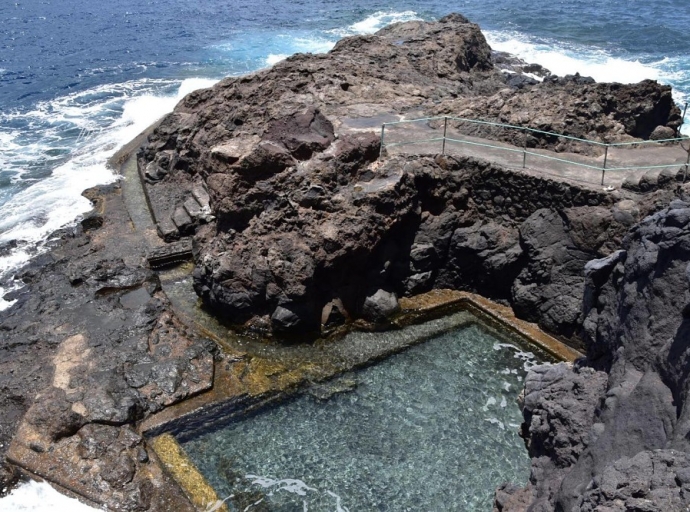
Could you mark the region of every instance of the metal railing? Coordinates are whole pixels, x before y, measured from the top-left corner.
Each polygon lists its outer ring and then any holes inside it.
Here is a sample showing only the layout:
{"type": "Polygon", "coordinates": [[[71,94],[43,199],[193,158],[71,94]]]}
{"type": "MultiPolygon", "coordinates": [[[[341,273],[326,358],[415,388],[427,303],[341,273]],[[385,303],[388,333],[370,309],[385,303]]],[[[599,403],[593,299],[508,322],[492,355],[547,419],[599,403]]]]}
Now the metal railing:
{"type": "Polygon", "coordinates": [[[441,153],[446,155],[446,143],[450,142],[501,150],[509,152],[522,154],[522,168],[526,168],[528,156],[536,157],[601,171],[602,175],[601,182],[603,186],[606,171],[626,171],[644,169],[661,169],[677,165],[684,166],[686,179],[690,162],[690,142],[687,148],[681,146],[688,154],[685,162],[672,162],[663,164],[609,167],[609,148],[637,147],[647,145],[655,145],[686,142],[690,141],[690,137],[684,136],[676,138],[657,140],[644,140],[628,142],[607,143],[570,136],[526,127],[488,121],[449,116],[432,117],[384,123],[381,129],[381,156],[386,147],[438,142],[442,143],[441,153]],[[574,160],[547,155],[528,149],[528,134],[532,134],[542,137],[551,137],[603,149],[603,165],[594,165],[574,160]],[[522,147],[509,147],[489,143],[484,141],[459,139],[448,136],[449,121],[490,128],[497,128],[517,131],[524,134],[522,147]],[[430,124],[437,121],[443,121],[443,136],[397,142],[386,143],[386,127],[414,123],[425,122],[430,124]]]}

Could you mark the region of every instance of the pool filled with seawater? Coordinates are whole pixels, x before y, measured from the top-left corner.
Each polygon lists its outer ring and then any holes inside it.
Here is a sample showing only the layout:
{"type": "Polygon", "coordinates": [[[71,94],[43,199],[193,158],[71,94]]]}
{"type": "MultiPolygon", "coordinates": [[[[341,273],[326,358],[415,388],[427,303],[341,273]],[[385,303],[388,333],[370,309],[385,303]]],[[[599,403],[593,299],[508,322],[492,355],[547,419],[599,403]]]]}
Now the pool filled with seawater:
{"type": "Polygon", "coordinates": [[[530,461],[517,429],[523,420],[515,399],[521,391],[527,368],[537,362],[535,356],[499,338],[475,323],[437,335],[373,365],[349,374],[305,394],[184,442],[185,451],[232,511],[487,511],[491,511],[494,489],[506,480],[524,486],[529,476],[530,461]]]}

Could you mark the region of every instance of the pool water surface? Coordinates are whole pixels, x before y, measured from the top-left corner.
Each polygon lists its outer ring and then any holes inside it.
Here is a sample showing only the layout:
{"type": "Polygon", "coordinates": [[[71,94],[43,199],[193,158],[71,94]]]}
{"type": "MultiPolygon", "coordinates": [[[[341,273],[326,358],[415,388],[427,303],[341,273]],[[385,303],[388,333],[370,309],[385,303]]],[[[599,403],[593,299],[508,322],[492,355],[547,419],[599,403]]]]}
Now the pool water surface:
{"type": "Polygon", "coordinates": [[[231,511],[395,511],[491,511],[494,489],[506,480],[524,486],[529,475],[530,460],[517,430],[523,419],[516,402],[528,367],[537,363],[534,355],[502,340],[478,324],[473,324],[448,331],[366,368],[352,372],[279,405],[268,408],[211,432],[206,432],[183,442],[183,448],[231,511]]]}

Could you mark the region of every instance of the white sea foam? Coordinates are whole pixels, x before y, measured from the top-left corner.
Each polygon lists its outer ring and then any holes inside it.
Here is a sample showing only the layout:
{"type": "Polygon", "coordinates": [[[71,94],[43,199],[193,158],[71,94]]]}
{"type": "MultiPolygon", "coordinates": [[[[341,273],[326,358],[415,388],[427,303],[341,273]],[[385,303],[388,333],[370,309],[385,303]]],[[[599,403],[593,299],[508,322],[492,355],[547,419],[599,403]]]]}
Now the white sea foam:
{"type": "Polygon", "coordinates": [[[269,54],[267,58],[266,59],[266,63],[268,66],[272,66],[277,63],[282,61],[289,57],[289,55],[287,54],[269,54]]]}
{"type": "Polygon", "coordinates": [[[7,290],[4,288],[0,286],[0,311],[6,310],[16,303],[18,301],[14,300],[8,301],[3,298],[6,294],[10,292],[12,290],[7,290]]]}
{"type": "Polygon", "coordinates": [[[415,11],[408,10],[400,12],[392,11],[379,11],[370,15],[363,20],[355,23],[349,26],[345,29],[336,29],[330,32],[341,36],[359,34],[371,34],[390,24],[401,22],[417,20],[422,20],[415,11]]]}
{"type": "Polygon", "coordinates": [[[321,37],[296,37],[293,41],[293,46],[296,52],[321,53],[326,53],[332,49],[337,41],[321,37]]]}
{"type": "MultiPolygon", "coordinates": [[[[38,104],[34,110],[25,114],[11,113],[5,116],[20,116],[29,124],[42,128],[44,136],[24,146],[17,142],[2,151],[0,159],[12,159],[28,165],[45,157],[46,153],[56,148],[49,143],[56,132],[72,128],[80,130],[80,136],[71,142],[69,153],[49,176],[16,193],[3,205],[0,220],[0,243],[12,240],[20,240],[26,243],[0,260],[0,277],[23,264],[42,250],[41,246],[49,234],[70,224],[80,215],[90,210],[92,204],[80,194],[87,188],[112,182],[118,178],[107,166],[107,160],[124,144],[131,140],[152,123],[170,111],[183,96],[196,89],[212,85],[215,81],[203,79],[189,79],[176,84],[148,80],[103,86],[38,104]],[[174,92],[167,94],[156,94],[164,86],[174,87],[174,92]]],[[[17,173],[22,176],[23,172],[20,168],[17,173]]]]}
{"type": "MultiPolygon", "coordinates": [[[[690,93],[681,85],[690,83],[690,74],[686,57],[667,57],[662,59],[622,58],[600,48],[573,45],[551,40],[535,40],[519,32],[486,30],[484,33],[491,47],[495,50],[511,53],[530,63],[538,63],[557,75],[561,76],[578,73],[583,76],[590,76],[600,82],[635,83],[645,79],[656,80],[664,84],[675,85],[673,93],[675,101],[681,105],[690,99],[690,93]]],[[[690,122],[681,129],[683,133],[690,134],[690,122]]]]}
{"type": "MultiPolygon", "coordinates": [[[[252,481],[252,485],[257,485],[268,491],[268,496],[273,496],[275,492],[284,491],[302,497],[307,496],[308,493],[326,494],[336,500],[336,512],[349,512],[348,508],[342,505],[342,498],[338,495],[329,490],[321,490],[311,487],[301,480],[289,478],[285,479],[277,479],[250,474],[246,474],[246,478],[252,481]]],[[[303,501],[303,510],[308,510],[307,501],[303,501]]]]}
{"type": "Polygon", "coordinates": [[[48,484],[30,481],[13,490],[8,496],[0,499],[0,512],[93,512],[97,510],[82,503],[75,499],[63,495],[59,493],[48,484]]]}
{"type": "Polygon", "coordinates": [[[505,430],[505,424],[501,421],[496,418],[492,418],[486,418],[485,421],[489,422],[489,423],[497,425],[501,430],[505,430]]]}
{"type": "Polygon", "coordinates": [[[275,479],[249,474],[245,477],[252,480],[252,484],[258,485],[264,488],[269,489],[275,487],[277,491],[283,490],[289,493],[296,494],[300,496],[305,496],[308,491],[317,491],[317,489],[310,487],[304,482],[298,479],[275,479]]]}
{"type": "MultiPolygon", "coordinates": [[[[325,53],[331,50],[339,38],[348,36],[373,33],[390,24],[398,22],[416,20],[420,19],[414,11],[397,12],[393,11],[379,11],[347,27],[324,31],[325,37],[310,34],[298,33],[288,33],[279,35],[274,42],[273,50],[277,48],[280,50],[270,53],[265,59],[266,66],[271,66],[285,59],[295,53],[325,53]]],[[[224,51],[231,51],[237,46],[229,42],[214,46],[224,51]]]]}
{"type": "Polygon", "coordinates": [[[491,47],[495,50],[511,53],[527,61],[540,64],[559,76],[578,73],[584,76],[592,76],[596,81],[609,82],[634,83],[646,79],[662,80],[665,75],[660,67],[661,62],[651,63],[643,63],[638,60],[629,60],[613,57],[604,50],[593,47],[581,47],[570,45],[565,45],[555,41],[536,42],[524,35],[516,32],[492,31],[484,31],[485,35],[491,47]]]}

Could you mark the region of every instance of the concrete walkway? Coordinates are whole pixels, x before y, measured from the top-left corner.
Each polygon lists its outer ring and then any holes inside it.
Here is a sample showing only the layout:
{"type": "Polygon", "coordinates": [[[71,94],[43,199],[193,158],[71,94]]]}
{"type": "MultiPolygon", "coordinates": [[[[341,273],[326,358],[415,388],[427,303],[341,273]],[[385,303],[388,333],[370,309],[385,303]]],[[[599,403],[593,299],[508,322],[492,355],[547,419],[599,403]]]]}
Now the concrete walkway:
{"type": "MultiPolygon", "coordinates": [[[[610,147],[606,161],[607,169],[622,167],[640,167],[632,170],[609,170],[604,173],[604,182],[602,186],[602,168],[604,164],[604,147],[591,146],[596,156],[586,156],[578,153],[562,152],[528,148],[528,154],[524,156],[522,147],[498,141],[466,135],[453,126],[454,122],[448,121],[447,139],[456,139],[463,142],[446,141],[445,151],[448,155],[481,158],[519,172],[548,177],[597,188],[608,187],[620,188],[624,181],[629,178],[637,183],[644,174],[658,175],[665,171],[675,174],[685,167],[689,154],[679,143],[651,144],[636,146],[610,147]],[[583,167],[575,163],[585,164],[596,168],[583,167]],[[665,167],[649,169],[649,166],[661,166],[665,167]]],[[[384,143],[387,154],[440,154],[443,148],[443,140],[400,145],[394,144],[443,138],[443,120],[431,122],[425,121],[386,125],[384,143]]],[[[382,130],[379,117],[367,119],[344,119],[342,127],[347,131],[382,130]]],[[[690,140],[685,145],[690,146],[690,140]]]]}

